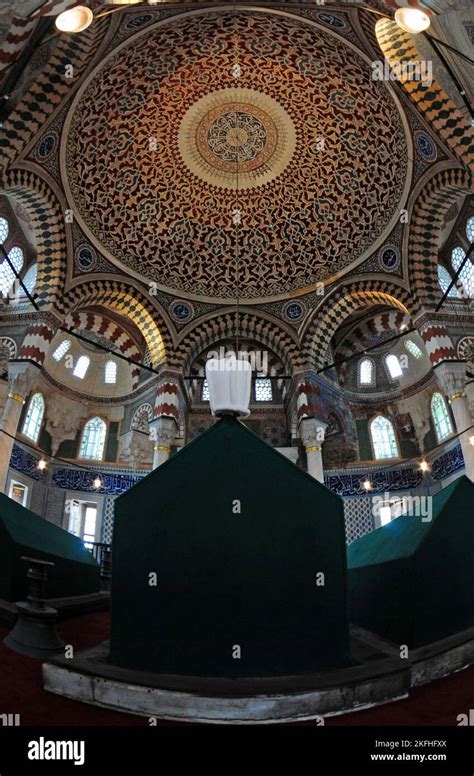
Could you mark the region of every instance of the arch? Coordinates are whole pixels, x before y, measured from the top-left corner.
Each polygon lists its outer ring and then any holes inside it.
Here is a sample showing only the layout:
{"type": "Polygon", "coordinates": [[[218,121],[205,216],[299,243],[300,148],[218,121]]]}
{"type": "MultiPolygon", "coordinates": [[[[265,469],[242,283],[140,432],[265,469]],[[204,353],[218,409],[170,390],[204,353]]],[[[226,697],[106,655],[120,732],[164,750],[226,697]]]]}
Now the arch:
{"type": "MultiPolygon", "coordinates": [[[[300,366],[302,362],[297,341],[275,322],[250,312],[241,312],[239,319],[239,338],[243,341],[248,340],[263,344],[273,351],[283,364],[289,374],[300,366]]],[[[237,337],[236,310],[229,311],[207,319],[188,333],[181,342],[173,355],[173,365],[187,373],[200,353],[219,341],[224,341],[237,337]]]]}
{"type": "MultiPolygon", "coordinates": [[[[82,311],[69,312],[64,321],[65,327],[75,330],[79,330],[96,334],[110,340],[121,354],[134,361],[141,362],[141,354],[137,345],[125,329],[113,321],[97,313],[82,311]]],[[[122,361],[123,366],[130,370],[133,391],[137,386],[140,373],[140,367],[127,364],[122,361]]]]}
{"type": "Polygon", "coordinates": [[[408,257],[413,291],[425,308],[433,308],[442,295],[438,280],[438,239],[443,227],[444,217],[451,204],[463,193],[468,194],[471,189],[471,175],[466,169],[450,169],[440,171],[427,181],[419,193],[414,203],[411,216],[408,240],[408,257]]]}
{"type": "Polygon", "coordinates": [[[154,367],[165,362],[172,348],[171,337],[163,318],[159,314],[156,308],[148,301],[143,293],[132,286],[124,282],[113,280],[96,279],[91,281],[74,286],[59,304],[60,310],[66,318],[68,313],[79,312],[79,308],[94,305],[100,305],[107,309],[113,310],[127,318],[135,324],[144,338],[150,351],[151,361],[154,367]]]}
{"type": "Polygon", "coordinates": [[[52,307],[64,288],[67,266],[67,248],[64,218],[60,203],[52,189],[41,179],[29,170],[12,170],[6,175],[4,193],[17,199],[26,210],[31,220],[31,225],[36,237],[37,268],[36,289],[36,301],[43,308],[52,307]]]}
{"type": "MultiPolygon", "coordinates": [[[[350,330],[343,340],[338,343],[336,350],[339,358],[347,359],[357,353],[361,353],[367,348],[375,344],[373,339],[379,339],[386,333],[391,333],[401,331],[412,326],[411,316],[398,310],[388,310],[376,315],[369,320],[363,321],[350,330]]],[[[337,371],[342,381],[346,373],[347,364],[343,363],[338,366],[337,371]]]]}
{"type": "Polygon", "coordinates": [[[305,333],[302,342],[303,351],[308,364],[318,369],[325,367],[325,358],[332,338],[345,319],[354,312],[362,308],[381,304],[395,308],[410,317],[409,306],[413,312],[419,312],[419,307],[411,292],[400,286],[380,280],[369,280],[364,283],[344,285],[328,296],[323,305],[314,313],[305,333]]]}

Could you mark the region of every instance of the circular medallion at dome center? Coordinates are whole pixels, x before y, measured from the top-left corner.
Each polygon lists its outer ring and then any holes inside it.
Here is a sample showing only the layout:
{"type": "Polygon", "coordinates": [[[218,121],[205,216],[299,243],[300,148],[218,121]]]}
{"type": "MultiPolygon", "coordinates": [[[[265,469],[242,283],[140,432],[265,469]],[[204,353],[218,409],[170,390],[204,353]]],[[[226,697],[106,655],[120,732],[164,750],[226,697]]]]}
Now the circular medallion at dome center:
{"type": "Polygon", "coordinates": [[[296,145],[296,133],[293,121],[279,102],[266,94],[253,89],[227,88],[214,91],[193,103],[182,118],[179,135],[179,145],[182,158],[189,170],[208,184],[223,189],[247,189],[266,184],[282,174],[293,156],[296,145]]]}
{"type": "Polygon", "coordinates": [[[220,111],[213,111],[201,121],[198,130],[198,146],[205,159],[211,164],[215,164],[221,169],[232,171],[253,169],[265,163],[275,150],[276,142],[276,129],[272,121],[258,111],[249,109],[246,105],[237,104],[228,110],[220,111]],[[260,116],[254,115],[259,112],[260,116]]]}

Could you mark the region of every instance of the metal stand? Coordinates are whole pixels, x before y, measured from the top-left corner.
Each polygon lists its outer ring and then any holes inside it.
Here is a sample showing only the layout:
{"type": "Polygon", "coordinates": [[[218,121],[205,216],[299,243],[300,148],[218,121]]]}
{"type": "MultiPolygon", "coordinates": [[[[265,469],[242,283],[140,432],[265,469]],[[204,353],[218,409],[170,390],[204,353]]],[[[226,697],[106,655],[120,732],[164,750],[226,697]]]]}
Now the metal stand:
{"type": "Polygon", "coordinates": [[[4,640],[4,644],[15,652],[32,657],[46,659],[62,651],[65,645],[57,633],[56,628],[57,610],[46,605],[44,600],[46,588],[48,567],[54,567],[54,563],[38,559],[22,556],[22,560],[29,562],[30,566],[27,573],[28,585],[27,602],[17,602],[18,618],[14,627],[4,640]]]}

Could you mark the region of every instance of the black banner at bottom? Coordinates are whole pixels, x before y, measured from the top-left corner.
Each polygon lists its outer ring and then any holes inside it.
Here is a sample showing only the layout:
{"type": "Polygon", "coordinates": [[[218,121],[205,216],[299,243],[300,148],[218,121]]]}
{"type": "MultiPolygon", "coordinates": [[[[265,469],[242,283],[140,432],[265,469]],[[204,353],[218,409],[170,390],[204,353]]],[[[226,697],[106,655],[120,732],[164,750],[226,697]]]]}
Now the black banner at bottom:
{"type": "Polygon", "coordinates": [[[330,773],[332,765],[336,769],[346,766],[360,773],[406,773],[407,769],[420,773],[447,773],[457,776],[474,776],[474,727],[334,727],[306,724],[302,726],[227,726],[212,726],[172,725],[142,728],[136,727],[22,727],[0,728],[0,776],[22,776],[26,774],[76,774],[121,773],[131,768],[136,776],[149,771],[158,772],[170,767],[171,756],[173,769],[190,764],[197,769],[200,756],[202,766],[209,769],[213,761],[220,771],[230,765],[238,766],[240,757],[245,768],[258,766],[258,753],[266,759],[265,771],[274,760],[278,766],[284,767],[283,755],[289,754],[293,760],[292,772],[305,768],[312,762],[314,771],[330,773]],[[225,744],[227,748],[222,750],[219,743],[225,744]],[[301,759],[310,756],[310,762],[301,759]]]}

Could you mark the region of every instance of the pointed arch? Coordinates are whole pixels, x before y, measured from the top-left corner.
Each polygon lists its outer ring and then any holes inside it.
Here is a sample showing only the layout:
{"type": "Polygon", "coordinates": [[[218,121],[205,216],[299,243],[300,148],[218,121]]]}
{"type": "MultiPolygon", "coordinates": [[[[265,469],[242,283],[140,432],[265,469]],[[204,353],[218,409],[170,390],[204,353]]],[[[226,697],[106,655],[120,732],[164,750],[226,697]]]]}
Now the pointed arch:
{"type": "Polygon", "coordinates": [[[442,295],[438,279],[438,266],[439,236],[443,228],[445,215],[449,208],[461,195],[471,193],[472,177],[466,169],[449,169],[440,171],[427,181],[419,193],[413,205],[408,240],[408,258],[411,282],[413,290],[425,308],[432,308],[442,295]]]}
{"type": "MultiPolygon", "coordinates": [[[[274,352],[284,365],[287,374],[292,374],[302,363],[296,335],[293,337],[274,321],[254,313],[241,311],[239,319],[239,336],[242,341],[247,340],[261,343],[274,352]]],[[[237,333],[236,318],[236,311],[232,309],[219,315],[210,317],[194,328],[185,336],[177,348],[173,356],[175,367],[181,369],[187,373],[200,353],[216,342],[228,340],[235,337],[237,333]]]]}
{"type": "Polygon", "coordinates": [[[157,310],[141,291],[126,283],[110,279],[97,279],[74,286],[60,303],[60,308],[65,316],[69,313],[77,312],[82,307],[97,305],[113,310],[127,318],[137,326],[145,340],[150,353],[151,361],[154,367],[166,362],[172,349],[171,336],[164,320],[157,310]]]}
{"type": "Polygon", "coordinates": [[[332,337],[346,318],[354,312],[362,308],[382,304],[394,308],[411,317],[414,312],[419,312],[419,307],[412,293],[403,287],[383,281],[369,280],[365,283],[344,285],[328,296],[324,303],[314,314],[303,336],[302,345],[307,363],[317,369],[324,367],[326,356],[332,337]]]}

